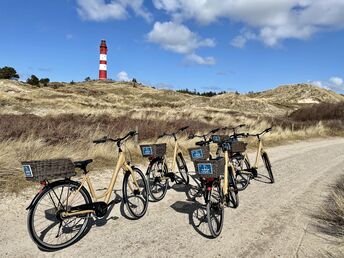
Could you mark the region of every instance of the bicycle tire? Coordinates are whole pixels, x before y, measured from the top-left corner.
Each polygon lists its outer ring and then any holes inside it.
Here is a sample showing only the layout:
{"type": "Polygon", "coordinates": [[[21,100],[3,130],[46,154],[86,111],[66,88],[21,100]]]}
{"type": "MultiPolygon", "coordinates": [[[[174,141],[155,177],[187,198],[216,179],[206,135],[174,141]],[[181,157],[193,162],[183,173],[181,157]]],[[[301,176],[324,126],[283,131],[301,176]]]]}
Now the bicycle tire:
{"type": "Polygon", "coordinates": [[[132,176],[132,173],[128,171],[126,172],[123,181],[123,200],[129,212],[133,219],[138,219],[144,216],[148,208],[149,196],[147,183],[144,175],[141,170],[136,167],[135,167],[131,169],[134,171],[132,172],[136,173],[135,178],[139,185],[139,190],[132,182],[135,180],[131,179],[130,183],[129,180],[130,176],[132,176]],[[138,206],[138,202],[136,205],[133,200],[130,200],[134,198],[134,197],[143,204],[142,209],[139,213],[133,209],[138,206]],[[130,190],[131,189],[134,189],[131,196],[128,195],[128,186],[130,190]],[[135,189],[132,187],[134,185],[135,189]]]}
{"type": "Polygon", "coordinates": [[[176,156],[176,161],[178,168],[180,174],[186,186],[187,185],[189,184],[189,180],[188,169],[184,158],[182,154],[183,153],[178,153],[177,158],[176,156]]]}
{"type": "Polygon", "coordinates": [[[151,201],[156,202],[160,201],[161,200],[165,197],[168,187],[168,180],[165,178],[165,184],[161,184],[161,178],[162,177],[166,177],[165,176],[168,172],[168,170],[166,164],[164,164],[162,160],[157,159],[151,163],[147,171],[146,176],[147,186],[148,184],[149,196],[151,197],[151,201]],[[163,165],[163,171],[161,171],[161,175],[160,179],[159,177],[153,177],[154,170],[153,170],[155,165],[159,170],[159,165],[163,165]],[[161,189],[161,195],[157,195],[156,192],[159,189],[161,189]],[[160,187],[162,188],[158,188],[158,185],[162,186],[160,187]]]}
{"type": "Polygon", "coordinates": [[[231,201],[233,205],[233,208],[237,208],[239,205],[239,196],[238,191],[239,193],[237,186],[236,181],[234,177],[234,175],[231,167],[228,167],[228,177],[229,183],[228,192],[228,196],[230,200],[229,200],[227,200],[227,203],[229,203],[229,201],[231,201]]]}
{"type": "Polygon", "coordinates": [[[236,182],[238,191],[242,191],[246,189],[250,182],[251,176],[251,174],[247,174],[250,172],[250,165],[247,159],[246,158],[242,161],[240,160],[236,160],[238,161],[233,163],[236,164],[236,182]],[[243,161],[245,165],[245,169],[242,165],[242,163],[243,161]],[[245,173],[242,173],[242,171],[246,171],[246,175],[245,173]]]}
{"type": "Polygon", "coordinates": [[[262,153],[262,158],[269,175],[269,178],[272,185],[275,181],[272,170],[271,164],[267,153],[265,152],[262,153]]]}
{"type": "MultiPolygon", "coordinates": [[[[56,197],[56,201],[62,203],[64,202],[58,199],[58,194],[52,192],[56,190],[56,188],[68,185],[70,189],[66,191],[74,191],[80,187],[80,183],[73,181],[64,181],[58,181],[51,184],[44,188],[37,198],[36,202],[31,208],[28,214],[28,218],[27,223],[29,234],[31,238],[39,248],[49,251],[56,251],[67,247],[71,245],[83,237],[83,234],[87,228],[88,222],[91,215],[90,214],[84,215],[84,222],[81,227],[77,227],[75,222],[74,227],[79,230],[73,237],[65,242],[58,244],[53,244],[45,242],[44,238],[45,238],[51,229],[52,231],[57,223],[63,223],[58,221],[58,212],[62,211],[57,209],[53,197],[56,197]],[[41,203],[48,194],[51,201],[54,207],[44,210],[44,215],[47,220],[54,220],[55,225],[51,224],[45,229],[40,232],[36,232],[35,225],[35,216],[38,209],[41,203]]],[[[78,205],[90,203],[92,202],[92,198],[86,189],[87,188],[81,187],[79,191],[85,202],[79,203],[78,205]]],[[[63,187],[61,192],[60,199],[62,196],[64,187],[63,187]]],[[[39,226],[43,223],[40,219],[39,226]]],[[[58,233],[59,234],[61,228],[59,226],[58,233]]],[[[62,233],[60,236],[64,233],[62,228],[62,233]]],[[[43,206],[46,207],[47,203],[43,206]]],[[[68,233],[68,230],[65,231],[68,233]]]]}
{"type": "Polygon", "coordinates": [[[215,183],[210,191],[208,191],[207,204],[206,203],[207,216],[207,220],[210,232],[212,237],[215,238],[219,236],[221,232],[223,227],[224,217],[224,208],[222,204],[222,191],[220,185],[215,183]],[[217,189],[216,191],[214,190],[217,189]]]}

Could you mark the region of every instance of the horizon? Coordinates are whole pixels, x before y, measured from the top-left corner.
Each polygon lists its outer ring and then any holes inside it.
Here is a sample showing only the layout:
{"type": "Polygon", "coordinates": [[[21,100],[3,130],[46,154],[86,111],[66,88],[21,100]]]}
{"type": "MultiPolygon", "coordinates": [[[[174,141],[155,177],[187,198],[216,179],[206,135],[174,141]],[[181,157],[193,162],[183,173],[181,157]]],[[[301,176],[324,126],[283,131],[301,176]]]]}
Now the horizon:
{"type": "Polygon", "coordinates": [[[24,82],[32,73],[40,78],[47,77],[52,81],[83,81],[88,75],[92,79],[98,79],[99,53],[100,39],[106,39],[108,48],[108,78],[116,80],[130,80],[135,77],[141,83],[159,88],[196,90],[200,92],[215,91],[243,92],[267,90],[281,85],[308,83],[344,94],[343,68],[344,52],[340,49],[344,42],[344,19],[341,14],[344,10],[344,2],[337,0],[333,0],[325,6],[320,0],[308,1],[285,1],[274,3],[268,0],[260,0],[258,5],[241,0],[234,4],[230,1],[207,1],[191,4],[189,0],[118,1],[66,0],[57,2],[37,1],[35,5],[24,1],[13,1],[5,0],[0,3],[0,20],[3,25],[3,35],[8,38],[0,42],[0,67],[7,66],[14,67],[24,82]],[[321,13],[321,19],[314,22],[314,17],[321,13]]]}

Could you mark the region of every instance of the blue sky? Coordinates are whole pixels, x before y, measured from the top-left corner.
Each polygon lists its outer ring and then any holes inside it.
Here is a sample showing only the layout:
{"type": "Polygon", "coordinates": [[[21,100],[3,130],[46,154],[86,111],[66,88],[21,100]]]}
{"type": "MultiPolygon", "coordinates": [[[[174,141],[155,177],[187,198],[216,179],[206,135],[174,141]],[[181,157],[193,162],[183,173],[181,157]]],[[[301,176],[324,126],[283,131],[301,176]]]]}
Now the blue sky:
{"type": "Polygon", "coordinates": [[[80,81],[86,77],[97,78],[98,74],[99,52],[100,39],[106,39],[108,46],[108,77],[115,79],[129,79],[134,78],[143,83],[160,87],[196,89],[200,91],[219,90],[247,92],[265,90],[281,84],[308,82],[343,93],[344,61],[344,0],[255,0],[207,0],[202,1],[190,0],[61,0],[38,0],[34,1],[18,0],[0,0],[0,11],[1,38],[0,43],[0,66],[14,66],[24,80],[32,74],[42,77],[47,77],[54,81],[80,81]]]}

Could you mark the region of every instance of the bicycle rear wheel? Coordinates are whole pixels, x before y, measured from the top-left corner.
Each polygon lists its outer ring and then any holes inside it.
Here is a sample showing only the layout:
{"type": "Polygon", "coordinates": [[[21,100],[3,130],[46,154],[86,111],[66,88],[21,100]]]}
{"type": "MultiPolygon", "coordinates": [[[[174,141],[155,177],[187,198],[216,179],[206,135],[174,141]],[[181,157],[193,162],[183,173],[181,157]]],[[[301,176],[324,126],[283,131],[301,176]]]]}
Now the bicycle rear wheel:
{"type": "Polygon", "coordinates": [[[180,174],[185,184],[187,185],[189,184],[189,180],[188,169],[186,163],[182,154],[183,153],[178,153],[177,158],[176,156],[176,161],[179,171],[180,174]]]}
{"type": "Polygon", "coordinates": [[[247,159],[241,156],[240,157],[232,159],[232,162],[236,170],[236,173],[235,177],[238,191],[241,191],[246,189],[250,182],[251,176],[252,176],[250,172],[250,165],[247,159]]]}
{"type": "Polygon", "coordinates": [[[144,175],[140,169],[133,167],[133,173],[129,172],[129,171],[125,174],[123,182],[123,200],[127,207],[130,214],[134,219],[138,219],[144,216],[147,210],[148,204],[148,187],[144,175]]]}
{"type": "Polygon", "coordinates": [[[158,201],[162,200],[165,196],[167,191],[168,185],[168,181],[166,176],[165,176],[168,172],[166,164],[164,164],[162,160],[156,160],[151,163],[146,175],[147,182],[150,196],[153,202],[154,201],[158,201]]]}
{"type": "Polygon", "coordinates": [[[70,181],[59,181],[45,187],[37,198],[36,202],[29,212],[28,217],[28,230],[32,239],[40,248],[52,251],[61,249],[69,246],[81,238],[87,227],[87,225],[91,215],[87,214],[68,218],[62,218],[61,212],[70,210],[73,207],[93,202],[87,190],[82,186],[78,192],[80,185],[78,182],[70,181]]]}
{"type": "Polygon", "coordinates": [[[275,182],[274,177],[272,171],[272,169],[270,161],[267,153],[265,152],[263,152],[262,157],[263,161],[268,172],[269,178],[271,183],[274,183],[275,182]]]}
{"type": "Polygon", "coordinates": [[[222,190],[219,183],[214,183],[211,190],[208,193],[206,208],[207,210],[207,218],[209,229],[210,232],[213,238],[215,238],[219,236],[221,232],[223,227],[224,215],[224,208],[222,202],[223,199],[222,194],[222,190]]]}

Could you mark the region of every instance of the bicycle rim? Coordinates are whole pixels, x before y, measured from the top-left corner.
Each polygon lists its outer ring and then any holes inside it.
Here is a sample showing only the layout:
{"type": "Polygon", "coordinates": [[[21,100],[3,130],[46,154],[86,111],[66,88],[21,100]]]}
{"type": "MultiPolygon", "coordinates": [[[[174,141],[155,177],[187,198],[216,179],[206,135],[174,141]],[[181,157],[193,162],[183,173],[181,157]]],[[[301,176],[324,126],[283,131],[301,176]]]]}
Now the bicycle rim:
{"type": "Polygon", "coordinates": [[[58,214],[63,210],[69,209],[71,207],[80,205],[92,202],[91,198],[84,188],[81,188],[79,192],[77,192],[78,185],[71,183],[62,183],[44,191],[42,193],[34,207],[30,211],[28,215],[28,227],[30,236],[37,245],[46,250],[56,250],[64,248],[72,244],[81,237],[87,226],[90,214],[78,217],[72,217],[61,221],[58,214]]]}
{"type": "Polygon", "coordinates": [[[167,191],[168,185],[168,181],[165,175],[168,172],[166,166],[162,161],[155,161],[151,166],[146,176],[150,196],[153,201],[158,201],[162,200],[165,196],[167,191]]]}
{"type": "Polygon", "coordinates": [[[176,158],[176,162],[179,170],[179,172],[185,184],[188,185],[189,183],[188,169],[187,168],[186,163],[181,153],[179,153],[176,158]]]}
{"type": "Polygon", "coordinates": [[[148,205],[148,187],[144,176],[142,172],[137,168],[133,168],[133,173],[129,172],[126,173],[124,178],[123,185],[123,197],[128,210],[131,216],[136,219],[140,218],[145,215],[148,205]]]}
{"type": "Polygon", "coordinates": [[[222,203],[222,191],[219,185],[218,184],[214,184],[211,191],[210,190],[208,194],[207,211],[207,219],[209,228],[211,235],[215,238],[219,236],[221,232],[223,227],[224,215],[224,209],[222,203]]]}

